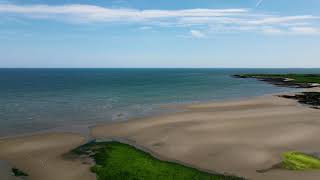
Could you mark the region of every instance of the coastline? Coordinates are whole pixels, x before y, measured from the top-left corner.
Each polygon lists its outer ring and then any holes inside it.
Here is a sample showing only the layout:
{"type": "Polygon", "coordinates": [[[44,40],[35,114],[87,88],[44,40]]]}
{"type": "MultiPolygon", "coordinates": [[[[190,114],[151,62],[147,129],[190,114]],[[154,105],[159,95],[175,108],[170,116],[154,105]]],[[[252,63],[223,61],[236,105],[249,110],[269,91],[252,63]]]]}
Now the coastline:
{"type": "MultiPolygon", "coordinates": [[[[268,168],[277,163],[281,160],[281,153],[288,150],[294,150],[306,152],[320,152],[320,145],[317,145],[313,137],[320,135],[320,129],[313,125],[320,123],[319,117],[320,111],[301,105],[294,100],[277,97],[273,95],[266,95],[258,97],[236,100],[231,100],[208,103],[191,104],[182,106],[186,111],[163,115],[123,122],[100,124],[90,128],[90,137],[99,139],[110,138],[125,139],[166,159],[184,163],[200,169],[206,169],[213,172],[232,174],[252,179],[282,179],[286,177],[293,179],[316,179],[320,174],[319,172],[295,172],[280,170],[275,170],[262,174],[255,171],[268,168]]],[[[0,159],[5,160],[30,174],[30,179],[81,179],[94,179],[94,175],[89,171],[90,165],[77,160],[66,160],[62,156],[72,149],[86,142],[86,138],[82,134],[70,133],[46,133],[0,139],[0,159]],[[42,168],[42,162],[48,164],[47,168],[42,168]]]]}

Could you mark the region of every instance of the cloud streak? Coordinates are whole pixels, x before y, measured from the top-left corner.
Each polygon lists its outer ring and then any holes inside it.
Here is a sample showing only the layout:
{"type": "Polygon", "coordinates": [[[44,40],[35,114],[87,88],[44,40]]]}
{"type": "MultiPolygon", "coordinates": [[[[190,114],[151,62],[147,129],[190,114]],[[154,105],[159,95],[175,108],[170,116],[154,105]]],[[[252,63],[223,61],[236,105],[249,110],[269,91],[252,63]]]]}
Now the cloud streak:
{"type": "Polygon", "coordinates": [[[237,15],[247,12],[247,10],[243,9],[195,9],[173,10],[148,10],[126,9],[116,9],[108,8],[97,6],[76,4],[55,6],[41,5],[34,5],[24,6],[9,4],[0,4],[0,13],[15,14],[22,15],[30,17],[45,17],[50,18],[60,16],[66,16],[77,20],[97,22],[120,21],[131,21],[136,20],[136,21],[157,19],[166,18],[193,17],[217,17],[237,15]]]}
{"type": "MultiPolygon", "coordinates": [[[[57,5],[21,5],[4,3],[0,3],[0,16],[5,17],[13,17],[35,19],[55,20],[72,23],[108,23],[112,22],[117,23],[137,23],[143,26],[158,26],[191,27],[195,26],[218,27],[223,31],[227,30],[250,31],[256,31],[273,34],[279,31],[284,32],[296,32],[296,34],[317,34],[319,29],[316,25],[319,21],[319,17],[310,15],[282,16],[271,14],[258,14],[248,9],[192,9],[170,10],[159,10],[155,9],[151,10],[127,9],[116,9],[99,6],[79,4],[57,5]]],[[[195,34],[201,35],[195,31],[190,31],[193,35],[198,36],[195,34]]],[[[263,1],[259,1],[257,5],[258,5],[263,1]]]]}

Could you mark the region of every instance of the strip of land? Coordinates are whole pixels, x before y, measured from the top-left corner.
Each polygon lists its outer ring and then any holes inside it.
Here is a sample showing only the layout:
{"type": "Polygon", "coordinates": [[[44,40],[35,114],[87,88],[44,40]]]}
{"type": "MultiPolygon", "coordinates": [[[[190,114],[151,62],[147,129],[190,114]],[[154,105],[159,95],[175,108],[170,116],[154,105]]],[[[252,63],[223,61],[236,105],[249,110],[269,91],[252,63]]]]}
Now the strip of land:
{"type": "Polygon", "coordinates": [[[232,77],[239,78],[253,78],[273,84],[279,86],[289,87],[302,88],[309,88],[320,87],[320,74],[237,74],[239,75],[235,75],[232,77]]]}

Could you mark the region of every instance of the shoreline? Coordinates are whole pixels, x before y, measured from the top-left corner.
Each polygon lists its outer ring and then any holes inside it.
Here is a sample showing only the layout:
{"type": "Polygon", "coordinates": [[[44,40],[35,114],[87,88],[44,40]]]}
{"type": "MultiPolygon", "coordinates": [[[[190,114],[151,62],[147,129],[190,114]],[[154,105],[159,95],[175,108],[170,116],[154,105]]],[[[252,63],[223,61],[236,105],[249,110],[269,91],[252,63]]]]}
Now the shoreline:
{"type": "MultiPolygon", "coordinates": [[[[60,175],[62,180],[69,175],[68,180],[72,177],[80,177],[79,174],[90,179],[94,179],[89,170],[90,166],[79,161],[70,161],[62,158],[63,154],[91,139],[102,139],[106,138],[125,139],[146,150],[165,160],[180,162],[186,165],[212,172],[224,173],[256,179],[280,179],[288,176],[297,179],[306,177],[310,179],[318,177],[319,172],[306,172],[274,171],[263,174],[255,172],[252,168],[256,164],[256,170],[266,168],[280,159],[279,150],[274,150],[282,144],[270,142],[264,145],[256,145],[258,137],[254,140],[247,136],[246,131],[253,131],[256,136],[261,136],[260,141],[264,138],[259,130],[262,122],[256,122],[263,112],[266,117],[263,119],[272,121],[272,123],[263,122],[262,125],[270,126],[271,130],[282,124],[273,120],[289,116],[296,119],[292,122],[286,117],[284,124],[295,126],[283,136],[289,136],[283,139],[283,143],[296,141],[289,137],[294,136],[299,142],[306,138],[307,142],[313,141],[307,137],[299,136],[293,132],[300,129],[293,124],[308,124],[302,126],[302,130],[309,136],[308,131],[318,134],[318,129],[310,128],[308,123],[317,123],[316,117],[320,114],[320,110],[314,110],[304,105],[300,106],[296,101],[274,96],[288,93],[272,94],[235,100],[229,100],[182,105],[177,106],[187,111],[171,113],[164,115],[139,118],[123,122],[113,122],[100,124],[90,127],[90,134],[89,139],[78,133],[67,133],[63,132],[51,133],[38,133],[26,135],[19,135],[14,137],[0,138],[0,159],[5,160],[30,174],[31,179],[41,179],[47,175],[39,171],[39,159],[45,159],[53,168],[45,173],[60,175]],[[42,156],[27,160],[18,160],[26,154],[32,154],[34,150],[42,156]],[[234,142],[238,137],[234,136],[232,131],[238,131],[239,136],[243,135],[247,142],[234,142]],[[261,163],[241,158],[251,155],[257,156],[256,159],[267,162],[261,163]],[[32,151],[24,145],[29,143],[33,145],[38,144],[32,151]],[[229,162],[236,165],[224,164],[228,157],[232,157],[229,162]],[[61,165],[65,165],[65,169],[56,168],[61,165]],[[79,170],[74,170],[74,166],[80,166],[79,170]],[[49,159],[52,156],[61,158],[55,159],[49,159]],[[306,117],[300,121],[297,117],[306,117]],[[240,125],[238,121],[245,121],[240,125]],[[222,152],[222,157],[217,155],[222,152]],[[272,143],[272,147],[266,147],[272,143]],[[247,165],[242,161],[247,161],[247,165]],[[72,171],[68,173],[67,169],[72,171]]],[[[307,146],[312,150],[320,151],[320,146],[307,146]]],[[[299,145],[297,149],[309,150],[299,145]]],[[[299,92],[305,90],[299,88],[299,92]]],[[[314,89],[306,89],[309,91],[314,89]]],[[[288,92],[291,94],[296,92],[288,92]]]]}
{"type": "Polygon", "coordinates": [[[20,133],[15,135],[8,135],[0,136],[0,141],[4,139],[23,137],[28,136],[45,134],[50,133],[72,133],[79,134],[86,137],[90,141],[90,128],[101,125],[118,123],[134,121],[144,119],[155,117],[159,117],[173,114],[183,112],[188,110],[187,106],[201,104],[220,103],[236,101],[241,101],[261,97],[277,95],[285,95],[289,94],[302,92],[309,89],[313,89],[314,88],[302,89],[296,89],[292,88],[292,91],[285,91],[278,93],[269,93],[261,95],[247,96],[240,97],[234,98],[228,98],[212,100],[205,100],[193,101],[177,103],[178,102],[171,103],[157,104],[159,109],[165,109],[166,112],[157,113],[153,114],[145,115],[137,117],[132,117],[125,120],[116,120],[112,121],[100,122],[89,124],[79,124],[59,126],[54,128],[50,128],[38,131],[24,133],[20,133]]]}

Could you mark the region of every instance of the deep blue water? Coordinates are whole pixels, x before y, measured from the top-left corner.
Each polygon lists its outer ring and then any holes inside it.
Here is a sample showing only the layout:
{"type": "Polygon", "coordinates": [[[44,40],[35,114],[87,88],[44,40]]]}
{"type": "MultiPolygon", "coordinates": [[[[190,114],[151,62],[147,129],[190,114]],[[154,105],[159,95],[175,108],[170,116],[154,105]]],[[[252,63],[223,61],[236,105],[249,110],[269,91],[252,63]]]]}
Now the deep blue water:
{"type": "Polygon", "coordinates": [[[265,94],[287,91],[287,88],[281,88],[251,79],[240,79],[232,78],[231,74],[243,73],[320,73],[320,69],[0,69],[0,136],[34,132],[45,129],[57,128],[77,124],[93,124],[103,122],[117,121],[167,112],[160,106],[168,104],[198,102],[257,96],[265,94]]]}

